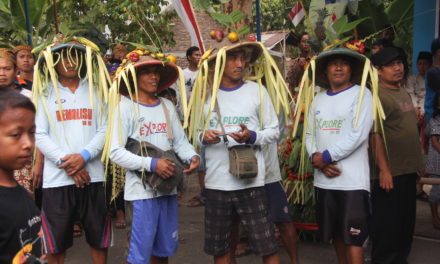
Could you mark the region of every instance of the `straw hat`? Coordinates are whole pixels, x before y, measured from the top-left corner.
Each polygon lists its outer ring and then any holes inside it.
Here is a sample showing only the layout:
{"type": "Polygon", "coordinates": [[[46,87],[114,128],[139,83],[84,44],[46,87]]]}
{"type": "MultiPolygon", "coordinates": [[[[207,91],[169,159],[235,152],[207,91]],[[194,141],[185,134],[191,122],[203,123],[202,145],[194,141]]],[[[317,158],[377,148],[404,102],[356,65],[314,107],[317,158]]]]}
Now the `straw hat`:
{"type": "MultiPolygon", "coordinates": [[[[254,42],[250,42],[248,41],[246,42],[241,42],[233,44],[229,42],[223,42],[222,41],[223,45],[222,47],[226,48],[226,52],[228,53],[240,50],[242,50],[245,52],[245,56],[248,62],[252,64],[253,63],[262,55],[263,51],[261,47],[258,43],[254,42]]],[[[215,49],[212,54],[210,54],[208,58],[207,57],[208,62],[214,61],[217,56],[219,49],[220,48],[215,48],[215,49]]]]}
{"type": "Polygon", "coordinates": [[[337,47],[335,48],[329,49],[322,52],[315,58],[316,64],[316,84],[324,88],[329,88],[330,86],[326,74],[326,67],[328,62],[332,59],[336,57],[344,57],[348,58],[351,62],[351,69],[352,73],[351,78],[351,82],[359,85],[361,82],[363,71],[363,69],[366,58],[365,56],[353,50],[343,47],[337,47]]]}
{"type": "MultiPolygon", "coordinates": [[[[133,79],[132,75],[129,71],[129,65],[133,65],[136,72],[141,69],[146,67],[153,66],[158,66],[158,70],[160,77],[158,85],[157,93],[158,93],[175,83],[179,75],[178,69],[173,63],[169,62],[167,58],[162,54],[152,54],[148,51],[143,51],[138,49],[127,54],[127,58],[121,63],[120,67],[117,71],[116,75],[120,74],[121,70],[125,72],[128,78],[129,83],[128,87],[134,87],[133,79]],[[158,58],[160,57],[164,59],[158,58]]],[[[128,95],[127,85],[124,78],[118,78],[120,83],[119,93],[123,95],[128,95]]]]}

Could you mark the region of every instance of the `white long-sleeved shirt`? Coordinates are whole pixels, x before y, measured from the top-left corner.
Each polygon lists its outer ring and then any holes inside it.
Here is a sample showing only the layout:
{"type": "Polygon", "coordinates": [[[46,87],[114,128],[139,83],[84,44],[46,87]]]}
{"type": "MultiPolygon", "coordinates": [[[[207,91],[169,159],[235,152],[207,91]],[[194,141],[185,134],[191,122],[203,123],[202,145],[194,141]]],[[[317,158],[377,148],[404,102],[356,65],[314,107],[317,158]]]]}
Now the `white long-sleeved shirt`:
{"type": "Polygon", "coordinates": [[[326,177],[323,172],[315,169],[314,180],[314,185],[320,188],[338,190],[370,190],[370,182],[368,152],[368,137],[373,124],[372,107],[372,96],[370,91],[366,88],[362,100],[357,125],[355,128],[355,119],[360,92],[360,86],[354,85],[337,93],[332,93],[328,90],[321,92],[316,95],[309,112],[309,117],[306,135],[306,145],[308,153],[311,155],[316,152],[323,152],[327,150],[330,155],[332,162],[336,160],[337,166],[342,171],[339,176],[332,178],[326,177]]]}
{"type": "MultiPolygon", "coordinates": [[[[151,106],[133,102],[126,97],[122,97],[120,104],[120,122],[117,114],[115,115],[110,156],[110,159],[118,165],[127,169],[125,181],[125,190],[124,199],[129,201],[154,198],[165,195],[159,192],[155,195],[151,187],[146,184],[145,187],[141,179],[136,175],[135,171],[142,170],[152,171],[152,158],[139,156],[132,153],[125,148],[126,142],[130,138],[140,141],[146,141],[156,146],[165,151],[170,149],[171,147],[166,135],[167,130],[167,126],[163,108],[160,102],[158,104],[151,106]],[[121,129],[117,128],[120,123],[121,129]],[[139,117],[137,114],[139,110],[139,117]]],[[[183,161],[187,161],[197,154],[192,146],[188,141],[180,122],[174,105],[169,100],[162,98],[170,114],[170,123],[173,134],[173,146],[176,153],[183,161]]],[[[176,193],[175,189],[172,194],[176,193]]]]}
{"type": "MultiPolygon", "coordinates": [[[[254,82],[250,81],[246,82],[235,88],[228,89],[220,88],[217,98],[224,128],[226,133],[236,132],[241,130],[239,124],[243,123],[251,130],[255,132],[255,137],[252,143],[258,146],[256,149],[256,156],[258,164],[258,174],[256,178],[244,180],[238,179],[229,172],[229,156],[227,146],[222,142],[211,145],[206,145],[205,157],[207,170],[205,178],[205,188],[228,191],[264,186],[265,178],[265,164],[263,154],[259,146],[278,142],[277,141],[279,136],[278,119],[270,98],[265,88],[263,90],[263,105],[260,101],[260,93],[258,85],[254,82]],[[262,127],[260,130],[260,108],[263,107],[262,122],[262,127]]],[[[221,131],[218,115],[215,110],[211,114],[207,129],[221,131]]],[[[228,135],[229,147],[240,144],[228,135]]],[[[205,106],[205,115],[208,114],[210,98],[205,106]]]]}
{"type": "Polygon", "coordinates": [[[104,167],[100,160],[105,138],[107,112],[105,108],[100,114],[98,98],[96,92],[94,98],[94,108],[91,107],[90,100],[88,80],[82,79],[74,94],[69,88],[65,87],[58,83],[60,101],[62,105],[62,112],[59,111],[58,102],[53,88],[51,84],[48,90],[48,95],[44,101],[47,106],[48,111],[52,121],[52,126],[50,123],[44,107],[43,101],[39,100],[38,105],[38,111],[36,117],[36,144],[38,148],[44,155],[45,159],[43,175],[43,188],[61,187],[74,184],[73,178],[66,173],[64,169],[57,168],[61,163],[60,159],[70,154],[79,153],[86,151],[91,158],[86,162],[85,168],[88,172],[92,182],[100,182],[104,181],[104,167]]]}

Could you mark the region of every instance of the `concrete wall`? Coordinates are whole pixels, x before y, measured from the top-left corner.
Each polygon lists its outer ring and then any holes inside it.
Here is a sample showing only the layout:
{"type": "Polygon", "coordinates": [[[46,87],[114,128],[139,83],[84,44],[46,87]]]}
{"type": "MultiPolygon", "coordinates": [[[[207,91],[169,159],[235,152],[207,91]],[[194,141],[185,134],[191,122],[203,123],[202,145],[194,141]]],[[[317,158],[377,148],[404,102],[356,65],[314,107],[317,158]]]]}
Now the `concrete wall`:
{"type": "Polygon", "coordinates": [[[439,4],[440,0],[414,0],[414,14],[413,53],[413,73],[417,73],[417,68],[415,67],[418,54],[421,51],[430,51],[430,46],[433,39],[438,37],[439,11],[438,12],[439,4]]]}

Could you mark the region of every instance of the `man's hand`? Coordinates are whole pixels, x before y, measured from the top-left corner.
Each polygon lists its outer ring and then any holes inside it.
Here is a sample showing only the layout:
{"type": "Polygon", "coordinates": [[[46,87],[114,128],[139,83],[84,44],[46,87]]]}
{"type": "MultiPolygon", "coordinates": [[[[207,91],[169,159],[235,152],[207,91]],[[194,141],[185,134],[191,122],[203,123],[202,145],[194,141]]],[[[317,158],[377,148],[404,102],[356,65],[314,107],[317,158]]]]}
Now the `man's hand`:
{"type": "Polygon", "coordinates": [[[194,156],[191,158],[191,162],[190,165],[188,169],[183,170],[183,173],[189,173],[193,171],[199,167],[200,163],[200,157],[198,156],[194,156]]]}
{"type": "Polygon", "coordinates": [[[313,167],[314,167],[318,169],[323,170],[327,165],[323,160],[322,153],[320,152],[316,152],[313,154],[312,163],[313,167]]]}
{"type": "Polygon", "coordinates": [[[175,165],[174,163],[166,159],[158,159],[155,172],[156,173],[161,177],[164,179],[165,179],[169,178],[173,176],[175,171],[174,167],[175,165]]]}
{"type": "Polygon", "coordinates": [[[393,178],[389,170],[381,170],[379,173],[379,184],[381,188],[388,192],[394,188],[393,183],[393,178]]]}
{"type": "Polygon", "coordinates": [[[85,185],[89,185],[91,180],[89,175],[87,171],[84,168],[80,170],[77,173],[72,176],[74,180],[75,184],[76,187],[80,188],[84,188],[85,185]]]}
{"type": "Polygon", "coordinates": [[[202,142],[206,144],[216,144],[220,142],[220,138],[218,135],[224,134],[220,131],[216,130],[206,130],[204,134],[204,136],[202,142]]]}
{"type": "Polygon", "coordinates": [[[249,141],[251,134],[250,130],[247,127],[247,126],[241,123],[238,125],[240,126],[242,130],[239,132],[231,133],[230,136],[231,137],[238,143],[245,143],[249,141]]]}
{"type": "Polygon", "coordinates": [[[85,162],[83,158],[80,154],[71,154],[59,159],[64,163],[57,168],[64,169],[69,176],[72,176],[78,172],[85,166],[85,162]]]}
{"type": "Polygon", "coordinates": [[[341,170],[340,169],[335,166],[337,165],[331,164],[327,164],[322,170],[322,171],[327,177],[331,178],[339,176],[341,174],[341,170]]]}

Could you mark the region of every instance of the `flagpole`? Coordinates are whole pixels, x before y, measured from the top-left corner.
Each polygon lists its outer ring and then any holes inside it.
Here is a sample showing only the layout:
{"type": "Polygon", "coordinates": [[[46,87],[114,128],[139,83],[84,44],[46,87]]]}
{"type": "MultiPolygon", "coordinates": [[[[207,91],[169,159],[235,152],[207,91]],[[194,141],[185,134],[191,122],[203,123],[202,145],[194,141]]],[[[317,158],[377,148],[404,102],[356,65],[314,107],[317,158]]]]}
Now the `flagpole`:
{"type": "Polygon", "coordinates": [[[260,15],[260,0],[256,0],[256,27],[257,41],[260,42],[261,42],[261,32],[260,15]]]}
{"type": "Polygon", "coordinates": [[[59,32],[58,19],[57,8],[57,4],[56,0],[53,0],[54,10],[55,24],[56,30],[56,34],[60,33],[59,32]]]}
{"type": "Polygon", "coordinates": [[[302,1],[301,0],[297,1],[301,4],[304,10],[307,30],[309,32],[306,32],[310,35],[312,34],[316,39],[316,35],[313,29],[312,24],[310,20],[310,18],[306,9],[305,8],[305,7],[302,1]]]}
{"type": "Polygon", "coordinates": [[[27,39],[28,45],[32,46],[31,29],[30,21],[29,16],[27,1],[28,0],[23,0],[24,9],[25,13],[26,26],[27,34],[27,39]]]}

